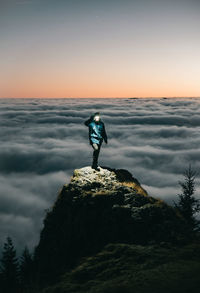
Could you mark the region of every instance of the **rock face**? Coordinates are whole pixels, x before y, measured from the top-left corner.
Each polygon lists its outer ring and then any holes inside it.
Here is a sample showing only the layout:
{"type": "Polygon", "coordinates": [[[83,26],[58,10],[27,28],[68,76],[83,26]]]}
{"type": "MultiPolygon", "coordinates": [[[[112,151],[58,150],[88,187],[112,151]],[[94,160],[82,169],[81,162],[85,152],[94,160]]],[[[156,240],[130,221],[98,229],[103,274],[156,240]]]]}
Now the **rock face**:
{"type": "Polygon", "coordinates": [[[48,283],[53,280],[63,272],[71,268],[78,263],[81,257],[87,256],[97,252],[105,245],[109,243],[126,243],[145,244],[161,242],[172,242],[176,243],[184,239],[184,232],[186,225],[181,216],[176,213],[174,209],[161,200],[148,196],[147,192],[143,189],[138,180],[132,177],[131,173],[123,169],[113,169],[106,167],[100,167],[100,171],[96,171],[90,167],[86,167],[79,169],[75,169],[73,175],[69,184],[65,184],[60,191],[56,200],[53,206],[47,213],[44,223],[44,227],[41,232],[40,241],[35,251],[35,263],[38,274],[39,283],[48,283]]]}
{"type": "Polygon", "coordinates": [[[147,193],[140,185],[137,179],[133,178],[130,172],[126,170],[122,169],[114,169],[107,167],[99,167],[100,171],[95,170],[90,167],[86,167],[79,169],[75,169],[72,177],[71,178],[71,185],[75,185],[76,189],[78,186],[80,189],[87,190],[87,189],[93,192],[103,191],[102,190],[106,191],[119,189],[121,187],[127,186],[129,189],[142,195],[147,195],[147,193]]]}

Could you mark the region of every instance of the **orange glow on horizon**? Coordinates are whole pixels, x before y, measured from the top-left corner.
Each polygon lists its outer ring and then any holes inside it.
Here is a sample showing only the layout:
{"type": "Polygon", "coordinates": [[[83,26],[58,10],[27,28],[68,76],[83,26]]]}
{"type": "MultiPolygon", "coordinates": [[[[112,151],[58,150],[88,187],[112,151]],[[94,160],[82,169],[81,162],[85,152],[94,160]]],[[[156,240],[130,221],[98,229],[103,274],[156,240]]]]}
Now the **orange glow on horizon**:
{"type": "Polygon", "coordinates": [[[200,84],[198,80],[198,70],[192,74],[187,70],[177,70],[171,71],[166,68],[164,74],[161,75],[160,70],[146,67],[138,69],[135,71],[128,68],[118,71],[111,69],[103,70],[102,68],[91,70],[83,68],[79,70],[75,68],[74,71],[69,72],[62,70],[56,70],[52,73],[50,70],[41,68],[40,72],[28,72],[24,71],[18,76],[14,71],[5,84],[0,79],[0,89],[1,87],[0,97],[33,98],[33,97],[42,98],[110,98],[117,97],[122,98],[137,97],[141,98],[154,97],[200,97],[200,84]]]}
{"type": "Polygon", "coordinates": [[[181,85],[176,87],[176,84],[171,84],[169,87],[168,82],[165,86],[161,81],[156,87],[155,84],[151,84],[151,80],[144,82],[138,81],[137,85],[131,87],[128,83],[127,86],[116,82],[116,87],[114,83],[109,86],[109,80],[107,83],[103,84],[98,87],[93,83],[90,84],[86,83],[77,82],[77,84],[72,83],[68,85],[60,83],[56,84],[41,79],[41,82],[37,84],[31,84],[31,82],[26,81],[23,86],[16,83],[16,82],[8,89],[1,90],[0,98],[130,98],[134,97],[139,98],[147,98],[154,97],[152,98],[169,97],[200,97],[200,89],[193,87],[191,91],[191,87],[183,86],[180,91],[181,85]]]}
{"type": "Polygon", "coordinates": [[[200,70],[198,64],[194,65],[193,60],[183,62],[177,59],[175,63],[175,55],[171,60],[165,59],[165,62],[160,60],[159,56],[146,56],[142,61],[128,57],[121,58],[117,64],[115,59],[107,57],[102,60],[97,60],[80,58],[71,64],[64,63],[58,58],[56,61],[56,65],[49,61],[47,63],[44,61],[34,63],[34,60],[22,61],[20,67],[13,67],[11,71],[4,75],[0,80],[0,97],[29,98],[35,97],[40,98],[109,98],[117,97],[124,98],[136,97],[143,98],[153,97],[157,98],[162,97],[200,97],[200,81],[199,83],[200,70]],[[177,66],[173,68],[173,63],[177,66]]]}

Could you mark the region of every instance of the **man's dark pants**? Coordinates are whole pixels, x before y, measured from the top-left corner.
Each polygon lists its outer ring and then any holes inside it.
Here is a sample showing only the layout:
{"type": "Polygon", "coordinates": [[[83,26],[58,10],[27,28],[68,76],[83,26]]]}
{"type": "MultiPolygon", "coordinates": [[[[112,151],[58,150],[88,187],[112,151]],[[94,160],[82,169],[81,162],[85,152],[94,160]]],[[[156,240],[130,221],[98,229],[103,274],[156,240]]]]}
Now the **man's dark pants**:
{"type": "Polygon", "coordinates": [[[99,143],[92,143],[92,146],[94,150],[93,153],[93,160],[92,167],[96,168],[98,165],[98,160],[100,149],[101,149],[102,141],[99,141],[99,143]]]}

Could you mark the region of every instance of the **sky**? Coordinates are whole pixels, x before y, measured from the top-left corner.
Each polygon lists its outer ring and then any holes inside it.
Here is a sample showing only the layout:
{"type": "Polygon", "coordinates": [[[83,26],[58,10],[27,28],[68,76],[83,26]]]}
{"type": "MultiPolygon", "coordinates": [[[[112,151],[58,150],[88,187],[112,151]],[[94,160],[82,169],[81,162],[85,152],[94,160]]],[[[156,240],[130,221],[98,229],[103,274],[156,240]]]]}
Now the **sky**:
{"type": "Polygon", "coordinates": [[[15,0],[0,0],[0,98],[7,98],[31,98],[102,97],[200,97],[200,0],[194,0],[100,0],[15,0]]]}
{"type": "Polygon", "coordinates": [[[194,169],[199,173],[195,182],[195,197],[200,198],[200,110],[200,98],[146,99],[93,99],[91,104],[91,99],[45,99],[32,98],[28,99],[0,99],[0,135],[1,139],[0,152],[0,254],[7,236],[12,238],[19,255],[26,244],[31,252],[38,243],[44,220],[47,210],[51,208],[64,184],[69,183],[74,170],[82,167],[91,166],[93,150],[89,143],[88,129],[83,123],[94,113],[99,111],[105,126],[108,138],[108,145],[103,142],[99,157],[99,165],[128,170],[140,183],[150,196],[162,199],[168,204],[173,205],[173,201],[177,201],[178,195],[181,191],[178,181],[183,179],[183,173],[190,163],[194,169]]]}

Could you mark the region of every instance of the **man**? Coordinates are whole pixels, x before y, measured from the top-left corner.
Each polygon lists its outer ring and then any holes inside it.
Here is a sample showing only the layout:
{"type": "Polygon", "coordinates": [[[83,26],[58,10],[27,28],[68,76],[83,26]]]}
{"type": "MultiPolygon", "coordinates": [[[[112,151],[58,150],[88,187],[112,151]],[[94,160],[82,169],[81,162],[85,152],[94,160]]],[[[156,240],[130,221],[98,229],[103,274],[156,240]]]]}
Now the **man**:
{"type": "Polygon", "coordinates": [[[98,167],[98,159],[100,150],[103,140],[104,140],[106,144],[108,143],[107,136],[104,124],[100,117],[100,113],[98,112],[94,113],[89,119],[84,122],[85,125],[89,127],[89,137],[90,145],[92,145],[94,151],[93,152],[93,157],[92,168],[98,171],[100,170],[98,167]]]}

